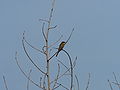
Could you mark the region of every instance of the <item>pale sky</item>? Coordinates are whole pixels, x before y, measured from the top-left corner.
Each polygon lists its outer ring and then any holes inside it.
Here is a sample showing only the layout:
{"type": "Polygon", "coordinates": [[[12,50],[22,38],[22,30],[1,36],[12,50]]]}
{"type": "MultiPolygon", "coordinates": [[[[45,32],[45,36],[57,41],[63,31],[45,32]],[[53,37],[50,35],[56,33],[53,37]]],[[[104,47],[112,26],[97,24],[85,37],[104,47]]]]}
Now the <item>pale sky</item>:
{"type": "MultiPolygon", "coordinates": [[[[118,77],[119,82],[120,80],[120,74],[119,70],[120,66],[120,10],[120,0],[56,0],[55,11],[53,17],[52,25],[58,25],[56,31],[51,31],[50,36],[51,34],[50,41],[51,43],[62,35],[64,35],[62,39],[65,41],[74,26],[75,30],[69,42],[64,49],[68,51],[74,59],[77,55],[78,59],[77,64],[75,70],[76,73],[80,82],[80,89],[85,90],[86,85],[88,77],[88,73],[91,73],[91,78],[90,85],[88,90],[110,90],[107,79],[114,81],[113,74],[114,71],[118,77]]],[[[18,51],[20,64],[22,64],[22,66],[27,73],[32,66],[27,59],[25,55],[23,50],[21,41],[23,32],[26,31],[26,37],[29,42],[36,46],[40,48],[43,44],[43,37],[41,31],[42,22],[39,21],[40,18],[46,19],[49,13],[51,5],[51,0],[0,0],[0,43],[1,41],[0,48],[0,62],[1,60],[0,67],[0,90],[5,90],[3,82],[2,76],[5,75],[8,84],[9,90],[26,90],[26,85],[27,79],[23,76],[16,64],[14,57],[15,57],[15,52],[18,51]]],[[[35,51],[29,50],[34,58],[43,58],[35,51]]],[[[33,77],[37,82],[39,78],[39,73],[32,73],[33,77]]],[[[38,88],[31,83],[31,89],[38,90],[38,88]]],[[[32,72],[36,71],[35,67],[32,72]]],[[[56,47],[60,43],[57,43],[56,47]]],[[[63,53],[59,57],[60,59],[63,53]]],[[[117,90],[117,88],[113,89],[117,90]]]]}

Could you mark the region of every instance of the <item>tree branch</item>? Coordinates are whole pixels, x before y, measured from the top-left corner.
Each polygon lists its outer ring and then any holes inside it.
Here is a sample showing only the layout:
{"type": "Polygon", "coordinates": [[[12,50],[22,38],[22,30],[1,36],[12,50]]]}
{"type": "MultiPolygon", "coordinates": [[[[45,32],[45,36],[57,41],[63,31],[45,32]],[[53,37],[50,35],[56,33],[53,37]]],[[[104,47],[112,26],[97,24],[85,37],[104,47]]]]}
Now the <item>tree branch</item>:
{"type": "Polygon", "coordinates": [[[6,90],[8,90],[7,82],[6,81],[5,76],[3,76],[4,83],[6,90]]]}
{"type": "Polygon", "coordinates": [[[108,80],[109,85],[111,90],[113,90],[112,86],[110,81],[108,80]]]}
{"type": "Polygon", "coordinates": [[[49,48],[56,44],[56,43],[60,41],[60,40],[63,36],[62,34],[61,37],[55,42],[50,45],[49,48]]]}
{"type": "Polygon", "coordinates": [[[74,28],[73,28],[71,33],[68,39],[67,40],[66,42],[67,44],[70,39],[74,30],[74,28]]]}
{"type": "Polygon", "coordinates": [[[67,70],[69,69],[63,62],[57,59],[57,61],[61,63],[67,70]]]}
{"type": "Polygon", "coordinates": [[[79,83],[79,81],[76,74],[75,77],[75,78],[77,82],[78,90],[80,90],[79,83]]]}
{"type": "Polygon", "coordinates": [[[113,75],[115,80],[117,84],[116,85],[118,86],[119,90],[120,90],[120,86],[116,76],[114,72],[113,71],[113,75]]]}
{"type": "Polygon", "coordinates": [[[32,48],[42,53],[45,53],[43,52],[37,48],[32,45],[24,38],[24,41],[32,48]]]}
{"type": "Polygon", "coordinates": [[[90,74],[89,72],[88,80],[86,88],[86,90],[88,90],[88,89],[90,82],[90,74]]]}
{"type": "Polygon", "coordinates": [[[27,90],[29,90],[29,83],[30,79],[29,81],[31,75],[30,75],[32,71],[32,70],[31,68],[29,74],[28,79],[29,77],[27,84],[27,90]]]}
{"type": "Polygon", "coordinates": [[[58,70],[57,74],[54,85],[53,86],[54,89],[57,83],[58,79],[58,78],[60,74],[60,65],[58,63],[58,70]]]}
{"type": "Polygon", "coordinates": [[[26,76],[28,75],[24,72],[19,64],[18,60],[17,59],[17,53],[16,51],[15,58],[16,62],[18,67],[25,77],[30,80],[31,84],[32,83],[36,86],[42,89],[44,89],[37,84],[31,79],[28,77],[30,76],[26,76]]]}
{"type": "Polygon", "coordinates": [[[70,90],[62,84],[58,83],[57,84],[59,85],[52,89],[53,90],[54,90],[61,86],[62,87],[67,90],[70,90]]]}
{"type": "Polygon", "coordinates": [[[72,90],[73,86],[73,67],[71,58],[68,52],[64,50],[63,50],[67,55],[69,59],[70,63],[71,71],[71,81],[70,90],[72,90]]]}
{"type": "MultiPolygon", "coordinates": [[[[70,71],[71,67],[69,68],[62,74],[58,77],[58,79],[62,78],[65,74],[66,75],[67,72],[70,71]]],[[[52,81],[51,82],[50,84],[51,84],[56,80],[54,80],[52,81]]],[[[73,68],[76,66],[73,64],[73,68]]],[[[74,64],[76,60],[73,62],[74,64]]]]}
{"type": "Polygon", "coordinates": [[[24,34],[23,32],[23,37],[22,42],[23,48],[26,55],[31,62],[41,73],[46,74],[46,73],[39,68],[38,65],[36,65],[29,55],[25,47],[24,42],[24,34]]]}

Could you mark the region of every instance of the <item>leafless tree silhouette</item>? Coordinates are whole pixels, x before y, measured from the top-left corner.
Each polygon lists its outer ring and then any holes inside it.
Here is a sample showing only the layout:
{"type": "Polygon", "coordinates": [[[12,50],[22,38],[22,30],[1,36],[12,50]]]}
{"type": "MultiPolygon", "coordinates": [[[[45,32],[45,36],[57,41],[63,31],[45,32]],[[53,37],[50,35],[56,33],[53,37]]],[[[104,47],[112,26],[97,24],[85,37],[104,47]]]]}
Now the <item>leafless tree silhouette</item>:
{"type": "MultiPolygon", "coordinates": [[[[31,71],[32,73],[32,69],[30,69],[29,74],[26,74],[26,73],[23,68],[22,70],[22,65],[20,65],[18,57],[18,52],[15,53],[15,57],[16,63],[18,67],[22,73],[27,79],[27,87],[26,85],[27,90],[29,90],[30,86],[29,83],[31,83],[37,87],[43,90],[54,90],[59,88],[67,90],[80,90],[79,81],[77,76],[74,71],[75,69],[77,58],[73,59],[68,51],[62,48],[60,52],[63,52],[66,57],[68,57],[64,59],[67,60],[67,65],[63,62],[62,61],[60,58],[56,57],[55,57],[58,51],[58,48],[55,49],[57,49],[54,53],[53,51],[53,55],[50,55],[51,50],[52,50],[54,45],[60,41],[62,39],[63,35],[60,35],[62,36],[57,39],[59,40],[52,42],[54,43],[49,43],[49,33],[54,29],[56,29],[57,25],[53,26],[51,24],[54,12],[55,0],[52,1],[52,6],[50,10],[50,13],[48,19],[40,19],[38,20],[42,22],[42,27],[41,29],[44,40],[45,41],[43,47],[40,48],[42,49],[39,49],[27,41],[25,32],[24,30],[22,37],[22,44],[24,52],[28,59],[38,71],[39,72],[41,73],[39,84],[33,80],[31,76],[32,76],[31,71]],[[29,53],[29,52],[26,47],[26,45],[30,46],[33,49],[39,52],[40,54],[45,56],[45,60],[43,60],[46,65],[44,70],[42,69],[41,69],[40,65],[38,65],[29,53]],[[54,62],[58,63],[57,64],[57,67],[54,68],[57,68],[57,72],[54,78],[51,75],[51,67],[49,66],[52,66],[50,62],[52,62],[53,60],[54,58],[54,62]],[[63,78],[64,80],[66,77],[66,75],[69,80],[68,84],[66,85],[59,81],[63,78]],[[64,71],[62,70],[63,68],[64,70],[64,71]],[[51,80],[51,76],[52,78],[51,80]],[[45,27],[46,26],[48,27],[45,27]]],[[[65,42],[65,46],[67,46],[68,42],[69,42],[74,30],[74,27],[71,31],[69,36],[65,42]]],[[[8,90],[8,87],[4,75],[3,78],[6,90],[8,90]]],[[[88,89],[90,82],[90,73],[89,75],[88,81],[87,83],[86,90],[88,90],[88,89]]]]}
{"type": "MultiPolygon", "coordinates": [[[[28,59],[34,66],[44,77],[41,77],[40,80],[40,85],[35,82],[34,82],[32,78],[30,78],[31,74],[30,75],[31,71],[30,69],[29,75],[26,74],[22,68],[23,67],[19,64],[18,60],[17,53],[16,51],[15,59],[17,64],[19,68],[23,74],[28,80],[27,86],[27,90],[29,90],[29,82],[33,83],[35,85],[40,88],[44,90],[53,90],[58,88],[61,87],[68,90],[73,90],[74,82],[74,78],[77,78],[75,79],[76,81],[78,86],[78,90],[79,90],[79,83],[78,79],[76,75],[74,77],[74,73],[73,73],[75,65],[76,66],[75,62],[76,64],[77,56],[76,59],[75,58],[74,63],[70,55],[66,50],[62,49],[61,52],[64,51],[68,58],[68,61],[70,66],[65,65],[61,60],[56,60],[56,61],[58,64],[57,70],[58,69],[56,77],[51,81],[50,74],[50,63],[55,56],[57,52],[57,50],[51,57],[50,52],[51,49],[52,51],[52,47],[61,40],[61,39],[63,35],[56,41],[50,44],[49,43],[49,35],[50,31],[56,28],[57,26],[58,25],[52,26],[51,25],[52,20],[53,16],[55,3],[55,0],[53,0],[52,3],[52,7],[51,7],[49,16],[48,20],[42,19],[38,19],[43,22],[42,29],[41,29],[44,39],[45,43],[43,47],[42,46],[41,50],[32,45],[26,40],[25,36],[25,32],[23,33],[22,44],[23,48],[25,53],[28,58],[28,59]],[[38,64],[34,62],[34,61],[30,55],[27,49],[26,48],[26,44],[30,46],[32,48],[36,50],[42,54],[45,55],[45,59],[47,60],[44,60],[46,64],[46,71],[42,70],[38,65],[38,64]],[[70,75],[70,86],[66,86],[63,84],[59,82],[59,79],[63,78],[67,73],[69,78],[70,75]],[[63,74],[60,73],[61,69],[61,66],[63,66],[67,69],[66,70],[63,74]],[[48,26],[46,27],[45,28],[45,23],[48,26]]],[[[67,44],[71,37],[74,30],[74,28],[73,28],[71,33],[67,40],[65,41],[65,45],[67,44]]]]}

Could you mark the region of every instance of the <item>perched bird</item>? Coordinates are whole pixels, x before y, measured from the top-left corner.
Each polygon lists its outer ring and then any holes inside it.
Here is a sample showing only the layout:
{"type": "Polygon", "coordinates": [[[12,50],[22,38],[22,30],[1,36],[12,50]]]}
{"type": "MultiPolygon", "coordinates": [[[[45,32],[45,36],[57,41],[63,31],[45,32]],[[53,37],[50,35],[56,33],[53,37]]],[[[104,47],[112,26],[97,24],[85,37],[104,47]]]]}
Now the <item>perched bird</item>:
{"type": "Polygon", "coordinates": [[[65,44],[67,43],[65,42],[63,40],[59,46],[58,50],[56,54],[56,58],[58,56],[59,52],[63,49],[65,44]]]}

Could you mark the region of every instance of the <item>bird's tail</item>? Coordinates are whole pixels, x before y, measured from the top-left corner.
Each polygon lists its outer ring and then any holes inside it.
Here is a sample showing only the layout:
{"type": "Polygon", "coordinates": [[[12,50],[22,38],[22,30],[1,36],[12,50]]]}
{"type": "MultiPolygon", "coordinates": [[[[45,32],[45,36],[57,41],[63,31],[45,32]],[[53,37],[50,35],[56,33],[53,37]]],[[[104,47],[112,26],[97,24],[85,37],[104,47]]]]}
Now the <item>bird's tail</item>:
{"type": "Polygon", "coordinates": [[[59,50],[56,54],[56,58],[57,57],[60,51],[59,50]]]}

